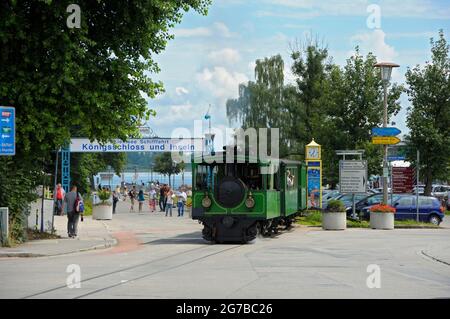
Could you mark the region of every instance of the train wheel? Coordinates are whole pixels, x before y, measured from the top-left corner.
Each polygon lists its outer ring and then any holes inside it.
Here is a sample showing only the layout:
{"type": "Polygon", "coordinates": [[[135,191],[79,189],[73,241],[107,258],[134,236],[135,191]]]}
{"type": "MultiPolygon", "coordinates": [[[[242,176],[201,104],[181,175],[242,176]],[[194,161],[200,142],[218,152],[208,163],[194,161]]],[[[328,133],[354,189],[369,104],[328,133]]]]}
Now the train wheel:
{"type": "Polygon", "coordinates": [[[202,235],[204,239],[208,241],[213,242],[212,229],[209,227],[205,225],[204,226],[204,227],[202,231],[202,235]]]}

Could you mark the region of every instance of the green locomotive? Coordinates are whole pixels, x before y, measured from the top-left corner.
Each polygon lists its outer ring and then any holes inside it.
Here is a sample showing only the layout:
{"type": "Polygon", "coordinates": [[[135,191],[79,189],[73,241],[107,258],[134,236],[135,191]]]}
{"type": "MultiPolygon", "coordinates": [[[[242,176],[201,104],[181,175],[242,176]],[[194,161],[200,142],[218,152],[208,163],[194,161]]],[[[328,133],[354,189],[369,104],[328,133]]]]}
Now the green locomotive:
{"type": "Polygon", "coordinates": [[[204,224],[203,235],[204,240],[216,242],[241,242],[245,243],[256,238],[257,234],[268,235],[277,231],[279,226],[290,227],[296,215],[307,206],[306,183],[306,165],[302,162],[287,160],[274,161],[270,159],[264,160],[252,157],[235,155],[233,163],[226,163],[224,151],[192,160],[192,183],[193,187],[192,202],[192,218],[204,224]]]}

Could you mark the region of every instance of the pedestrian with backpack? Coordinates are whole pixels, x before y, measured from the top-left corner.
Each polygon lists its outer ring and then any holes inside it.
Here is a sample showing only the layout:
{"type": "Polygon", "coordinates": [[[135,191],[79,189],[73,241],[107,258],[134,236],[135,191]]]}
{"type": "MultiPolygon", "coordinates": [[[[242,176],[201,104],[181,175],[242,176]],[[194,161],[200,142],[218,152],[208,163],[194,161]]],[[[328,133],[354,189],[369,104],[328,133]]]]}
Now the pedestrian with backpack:
{"type": "Polygon", "coordinates": [[[66,194],[64,200],[67,208],[68,226],[67,224],[68,236],[69,238],[73,238],[77,237],[78,223],[81,215],[81,221],[83,221],[84,203],[81,194],[77,190],[77,186],[72,184],[71,191],[66,194]]]}

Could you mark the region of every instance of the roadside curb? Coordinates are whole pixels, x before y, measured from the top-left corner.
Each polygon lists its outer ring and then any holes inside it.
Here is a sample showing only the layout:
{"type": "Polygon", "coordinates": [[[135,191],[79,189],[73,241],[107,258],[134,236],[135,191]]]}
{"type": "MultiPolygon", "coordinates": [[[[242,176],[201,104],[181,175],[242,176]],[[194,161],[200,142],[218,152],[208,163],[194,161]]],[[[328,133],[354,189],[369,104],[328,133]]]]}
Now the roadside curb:
{"type": "Polygon", "coordinates": [[[110,239],[105,239],[105,243],[96,245],[89,247],[85,248],[81,248],[65,252],[58,253],[52,254],[40,254],[25,252],[0,252],[0,258],[15,258],[13,257],[22,258],[29,258],[48,257],[59,256],[77,253],[81,252],[85,252],[94,250],[98,250],[107,249],[117,245],[117,240],[114,238],[110,239]]]}

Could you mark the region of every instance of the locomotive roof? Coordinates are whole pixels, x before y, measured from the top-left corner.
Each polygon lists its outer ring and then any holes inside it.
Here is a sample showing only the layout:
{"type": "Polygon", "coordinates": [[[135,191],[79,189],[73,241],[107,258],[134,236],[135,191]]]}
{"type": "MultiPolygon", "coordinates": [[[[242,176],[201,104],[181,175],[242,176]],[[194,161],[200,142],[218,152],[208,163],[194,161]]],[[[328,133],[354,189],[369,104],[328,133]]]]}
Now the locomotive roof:
{"type": "MultiPolygon", "coordinates": [[[[254,163],[265,164],[269,164],[270,162],[277,161],[284,164],[301,164],[304,162],[292,160],[272,158],[270,157],[262,159],[256,156],[240,155],[235,155],[234,157],[237,161],[254,163]]],[[[216,152],[215,155],[199,155],[194,157],[194,162],[199,163],[205,163],[203,162],[211,163],[215,162],[222,163],[223,161],[223,157],[225,152],[216,152]]]]}

